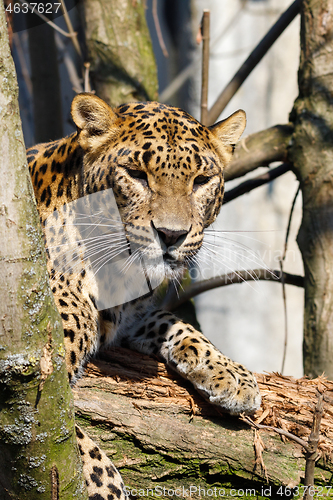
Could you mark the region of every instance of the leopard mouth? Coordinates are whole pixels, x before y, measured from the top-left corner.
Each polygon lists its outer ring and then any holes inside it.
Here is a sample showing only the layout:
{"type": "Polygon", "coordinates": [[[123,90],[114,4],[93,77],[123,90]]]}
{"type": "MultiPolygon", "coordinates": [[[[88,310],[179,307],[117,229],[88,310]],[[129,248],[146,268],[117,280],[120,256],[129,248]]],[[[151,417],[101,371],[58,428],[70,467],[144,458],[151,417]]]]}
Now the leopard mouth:
{"type": "Polygon", "coordinates": [[[166,266],[169,266],[172,270],[176,270],[184,266],[184,264],[182,261],[178,260],[167,252],[163,255],[163,260],[166,266]]]}

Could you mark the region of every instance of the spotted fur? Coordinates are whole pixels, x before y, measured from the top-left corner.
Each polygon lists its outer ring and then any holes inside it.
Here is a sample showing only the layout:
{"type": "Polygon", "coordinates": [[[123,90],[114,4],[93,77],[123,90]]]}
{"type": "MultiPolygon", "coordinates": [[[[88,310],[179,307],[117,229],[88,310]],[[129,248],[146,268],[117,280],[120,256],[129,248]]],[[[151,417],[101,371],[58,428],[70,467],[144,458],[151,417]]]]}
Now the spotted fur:
{"type": "MultiPolygon", "coordinates": [[[[155,273],[173,278],[181,275],[187,263],[200,249],[205,229],[214,221],[220,209],[224,192],[223,170],[231,159],[234,145],[245,128],[245,112],[239,111],[210,129],[203,126],[182,110],[154,102],[125,104],[113,110],[99,98],[90,94],[79,94],[73,99],[72,116],[78,131],[68,137],[51,143],[38,145],[28,151],[28,160],[39,212],[42,223],[68,203],[94,193],[112,189],[114,193],[127,239],[131,243],[140,243],[140,252],[150,259],[159,257],[161,264],[156,266],[155,273]]],[[[49,254],[48,267],[52,289],[64,326],[67,368],[72,384],[82,372],[85,361],[99,349],[112,343],[128,347],[147,354],[155,354],[190,381],[209,401],[232,414],[251,413],[260,406],[260,396],[254,376],[246,368],[223,355],[198,331],[172,314],[154,306],[154,294],[99,312],[96,305],[100,291],[84,262],[75,276],[69,272],[58,273],[54,259],[49,254]]],[[[79,428],[77,432],[90,499],[124,498],[120,474],[79,428]]],[[[54,238],[60,245],[65,237],[60,230],[54,232],[54,238]]]]}

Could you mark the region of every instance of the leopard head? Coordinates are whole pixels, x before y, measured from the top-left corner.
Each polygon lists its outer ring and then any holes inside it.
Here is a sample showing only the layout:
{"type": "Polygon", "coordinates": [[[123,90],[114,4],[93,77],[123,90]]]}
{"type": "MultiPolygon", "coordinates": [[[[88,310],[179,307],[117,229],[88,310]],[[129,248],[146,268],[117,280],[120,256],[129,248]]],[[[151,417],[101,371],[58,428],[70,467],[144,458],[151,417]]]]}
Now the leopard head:
{"type": "Polygon", "coordinates": [[[226,119],[209,128],[205,127],[183,110],[154,102],[126,104],[113,109],[95,95],[85,93],[75,96],[72,105],[72,117],[78,129],[78,141],[83,151],[84,193],[89,194],[111,188],[115,196],[128,241],[140,246],[140,252],[150,259],[160,257],[161,265],[157,266],[156,272],[172,277],[181,271],[201,247],[205,229],[214,221],[221,207],[224,189],[223,170],[231,160],[234,146],[245,128],[246,120],[244,111],[239,110],[226,119]]]}

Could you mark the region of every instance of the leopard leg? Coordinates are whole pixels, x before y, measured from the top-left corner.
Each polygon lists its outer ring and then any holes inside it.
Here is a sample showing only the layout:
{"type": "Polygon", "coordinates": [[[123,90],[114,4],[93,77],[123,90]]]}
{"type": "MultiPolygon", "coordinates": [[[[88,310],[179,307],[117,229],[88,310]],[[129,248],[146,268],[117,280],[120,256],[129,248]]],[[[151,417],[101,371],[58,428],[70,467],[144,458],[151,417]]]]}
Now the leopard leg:
{"type": "MultiPolygon", "coordinates": [[[[117,318],[115,314],[104,314],[97,311],[93,298],[83,289],[84,276],[79,282],[71,281],[68,276],[62,274],[59,278],[51,280],[55,300],[63,322],[66,357],[66,363],[69,379],[72,386],[83,371],[85,363],[98,348],[107,332],[111,338],[116,327],[117,318]]],[[[125,500],[124,486],[120,474],[105,454],[80,428],[76,426],[77,441],[83,464],[83,472],[88,492],[89,500],[125,500]]]]}
{"type": "Polygon", "coordinates": [[[83,466],[83,471],[88,491],[89,500],[125,500],[126,496],[122,479],[118,471],[103,451],[97,447],[95,443],[88,437],[78,425],[75,426],[79,450],[82,458],[83,466]]]}
{"type": "Polygon", "coordinates": [[[146,314],[142,321],[124,332],[118,342],[122,345],[147,354],[155,354],[159,356],[169,365],[185,378],[189,380],[200,393],[213,404],[218,406],[223,410],[231,414],[252,413],[260,407],[261,399],[258,386],[253,374],[240,364],[233,361],[224,355],[196,329],[175,317],[172,313],[158,310],[146,314]]]}

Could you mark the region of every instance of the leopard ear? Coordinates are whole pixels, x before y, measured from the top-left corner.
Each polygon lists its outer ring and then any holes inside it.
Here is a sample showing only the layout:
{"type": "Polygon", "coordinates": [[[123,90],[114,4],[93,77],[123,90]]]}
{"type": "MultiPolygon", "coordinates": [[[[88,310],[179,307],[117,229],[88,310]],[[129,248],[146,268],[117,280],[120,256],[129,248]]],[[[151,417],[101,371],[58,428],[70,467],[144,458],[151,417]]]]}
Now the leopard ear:
{"type": "Polygon", "coordinates": [[[210,127],[211,132],[221,141],[226,145],[232,146],[236,144],[240,138],[245,128],[246,124],[246,113],[242,110],[238,110],[226,119],[219,122],[210,127]]]}
{"type": "Polygon", "coordinates": [[[89,93],[82,93],[76,95],[73,100],[71,108],[71,112],[73,120],[77,127],[79,132],[79,136],[78,140],[81,147],[85,150],[93,150],[97,149],[110,139],[117,134],[118,128],[115,123],[118,116],[113,111],[110,106],[101,99],[93,94],[89,93]]]}

